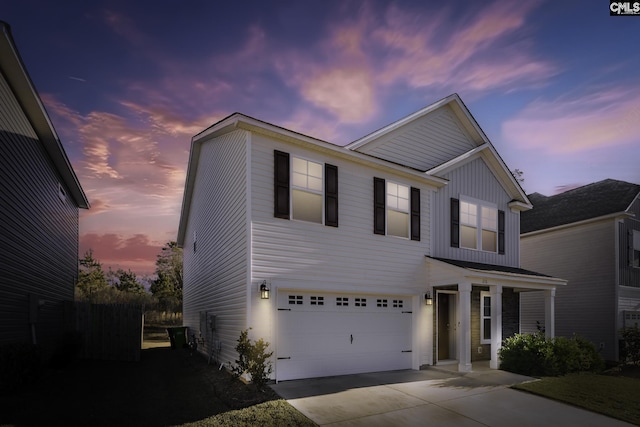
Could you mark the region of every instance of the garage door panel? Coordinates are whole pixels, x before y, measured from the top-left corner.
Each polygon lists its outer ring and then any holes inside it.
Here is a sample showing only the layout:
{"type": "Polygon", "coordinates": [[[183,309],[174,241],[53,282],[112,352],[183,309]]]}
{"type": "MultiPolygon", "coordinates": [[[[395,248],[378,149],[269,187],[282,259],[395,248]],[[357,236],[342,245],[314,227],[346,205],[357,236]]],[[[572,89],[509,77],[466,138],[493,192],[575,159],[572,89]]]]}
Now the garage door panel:
{"type": "Polygon", "coordinates": [[[409,297],[350,296],[292,291],[279,296],[277,355],[276,372],[278,380],[314,377],[411,368],[411,333],[412,313],[404,311],[409,304],[409,297]]]}

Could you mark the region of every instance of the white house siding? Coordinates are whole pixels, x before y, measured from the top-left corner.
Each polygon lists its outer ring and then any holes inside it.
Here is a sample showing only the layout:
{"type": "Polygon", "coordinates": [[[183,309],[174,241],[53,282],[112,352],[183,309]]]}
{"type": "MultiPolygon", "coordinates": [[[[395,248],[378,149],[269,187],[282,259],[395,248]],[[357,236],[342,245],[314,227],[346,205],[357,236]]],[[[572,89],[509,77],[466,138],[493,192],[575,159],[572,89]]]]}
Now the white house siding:
{"type": "Polygon", "coordinates": [[[201,331],[207,340],[205,350],[212,355],[212,345],[213,341],[220,342],[220,353],[214,352],[213,357],[223,363],[232,362],[237,358],[235,347],[240,331],[246,327],[248,270],[247,259],[248,253],[247,210],[247,179],[246,158],[248,133],[244,131],[236,131],[202,143],[192,200],[191,213],[186,229],[184,247],[184,292],[183,299],[184,325],[197,334],[200,330],[200,313],[204,311],[216,315],[216,330],[213,334],[209,331],[201,331]],[[196,250],[194,254],[194,236],[196,240],[196,250]]]}
{"type": "Polygon", "coordinates": [[[255,333],[271,342],[276,350],[276,296],[267,301],[260,300],[257,291],[258,283],[267,279],[276,293],[286,289],[311,290],[357,294],[387,294],[411,296],[415,309],[413,317],[414,367],[429,361],[427,351],[431,344],[426,334],[431,327],[420,298],[426,289],[425,255],[430,251],[430,187],[424,183],[374,170],[342,158],[335,158],[326,154],[254,134],[252,138],[251,164],[252,176],[252,283],[254,296],[252,305],[255,333]],[[298,221],[274,218],[273,179],[274,149],[319,162],[325,162],[338,166],[339,194],[339,228],[298,221]],[[373,176],[421,188],[421,242],[373,234],[373,176]]]}
{"type": "Polygon", "coordinates": [[[519,246],[520,216],[518,212],[512,212],[508,205],[512,199],[502,187],[486,164],[481,158],[478,157],[441,176],[449,180],[449,184],[435,193],[433,203],[434,223],[439,225],[433,229],[433,256],[437,257],[508,266],[519,267],[519,246]],[[498,209],[505,211],[505,254],[492,253],[468,249],[451,247],[450,236],[450,199],[464,197],[465,196],[496,204],[498,209]]]}
{"type": "MultiPolygon", "coordinates": [[[[616,323],[615,300],[615,273],[613,267],[615,263],[615,236],[612,219],[563,229],[556,231],[521,237],[521,255],[523,268],[538,271],[568,280],[567,287],[560,287],[556,290],[555,307],[555,331],[557,336],[571,337],[574,333],[589,339],[600,348],[601,342],[605,345],[602,354],[607,359],[613,360],[615,356],[616,341],[614,332],[616,323]]],[[[525,293],[521,297],[521,305],[523,313],[535,310],[527,306],[535,304],[536,296],[525,293]]],[[[530,314],[532,319],[545,319],[543,314],[535,317],[530,314]]],[[[528,331],[536,325],[527,325],[528,331]]],[[[543,312],[538,302],[539,314],[543,312]]]]}
{"type": "Polygon", "coordinates": [[[425,116],[386,135],[378,141],[367,144],[356,150],[370,155],[401,164],[420,170],[425,171],[448,161],[476,147],[467,133],[462,127],[450,107],[446,106],[430,113],[425,116]]]}
{"type": "Polygon", "coordinates": [[[70,191],[65,186],[29,121],[6,81],[0,72],[0,189],[0,343],[32,340],[30,323],[34,323],[37,344],[50,351],[63,332],[63,301],[72,301],[74,297],[74,286],[77,276],[78,238],[78,206],[69,198],[70,191]],[[44,302],[30,319],[30,301],[37,305],[40,300],[44,302]],[[59,197],[59,184],[67,195],[59,197]]]}

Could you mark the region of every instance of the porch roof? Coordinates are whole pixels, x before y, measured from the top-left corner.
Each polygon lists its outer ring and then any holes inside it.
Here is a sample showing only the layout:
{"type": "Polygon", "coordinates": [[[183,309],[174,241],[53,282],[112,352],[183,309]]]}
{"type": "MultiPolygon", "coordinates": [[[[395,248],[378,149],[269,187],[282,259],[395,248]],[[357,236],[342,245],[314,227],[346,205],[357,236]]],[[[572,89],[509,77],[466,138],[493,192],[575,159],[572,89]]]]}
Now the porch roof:
{"type": "Polygon", "coordinates": [[[458,260],[427,256],[427,260],[439,271],[433,277],[435,285],[446,283],[448,280],[458,278],[472,281],[480,279],[483,284],[488,283],[499,282],[506,286],[524,289],[545,289],[554,288],[558,285],[562,286],[567,284],[566,280],[540,273],[516,267],[505,266],[458,260]],[[449,270],[448,274],[443,269],[449,270]]]}

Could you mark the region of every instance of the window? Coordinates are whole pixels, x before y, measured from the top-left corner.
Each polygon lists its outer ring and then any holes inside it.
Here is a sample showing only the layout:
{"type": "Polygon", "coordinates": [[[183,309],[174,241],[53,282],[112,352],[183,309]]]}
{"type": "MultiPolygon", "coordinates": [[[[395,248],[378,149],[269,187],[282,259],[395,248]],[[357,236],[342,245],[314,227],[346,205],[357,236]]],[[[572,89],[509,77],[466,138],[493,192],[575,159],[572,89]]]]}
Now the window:
{"type": "Polygon", "coordinates": [[[632,249],[631,247],[632,253],[632,266],[638,268],[640,268],[640,231],[636,230],[633,230],[633,236],[632,249]]]}
{"type": "Polygon", "coordinates": [[[481,344],[491,344],[491,298],[490,293],[486,291],[481,292],[480,312],[481,324],[481,344]]]}
{"type": "Polygon", "coordinates": [[[504,253],[504,212],[499,210],[487,203],[476,201],[451,199],[451,246],[456,247],[493,252],[504,253]]]}
{"type": "Polygon", "coordinates": [[[420,241],[420,193],[419,189],[392,182],[387,182],[383,179],[379,178],[374,178],[374,234],[388,235],[420,241]]]}
{"type": "Polygon", "coordinates": [[[303,296],[301,295],[289,295],[288,298],[288,304],[291,305],[303,305],[303,296]]]}
{"type": "Polygon", "coordinates": [[[387,235],[408,238],[409,228],[409,187],[391,182],[387,182],[387,191],[386,195],[387,211],[387,235]]]}
{"type": "Polygon", "coordinates": [[[336,166],[296,157],[292,157],[287,153],[275,150],[274,155],[274,217],[285,219],[293,219],[323,224],[334,227],[338,227],[338,171],[336,166]]]}
{"type": "Polygon", "coordinates": [[[292,218],[294,219],[318,223],[322,223],[323,218],[322,214],[323,208],[323,166],[319,163],[314,162],[294,157],[292,161],[292,218]]]}

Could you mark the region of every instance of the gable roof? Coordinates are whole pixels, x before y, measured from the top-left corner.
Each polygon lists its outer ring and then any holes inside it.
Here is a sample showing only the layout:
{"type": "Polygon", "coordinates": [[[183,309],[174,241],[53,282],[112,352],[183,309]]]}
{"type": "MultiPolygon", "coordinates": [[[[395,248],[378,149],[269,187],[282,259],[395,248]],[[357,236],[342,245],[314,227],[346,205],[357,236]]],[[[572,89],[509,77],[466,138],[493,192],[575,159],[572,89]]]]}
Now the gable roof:
{"type": "Polygon", "coordinates": [[[346,149],[361,151],[366,154],[373,151],[368,149],[376,145],[379,141],[387,139],[391,133],[401,128],[406,127],[430,114],[442,109],[450,109],[459,123],[469,136],[471,145],[463,152],[459,151],[457,155],[425,171],[426,174],[433,176],[440,176],[465,164],[470,161],[480,157],[485,162],[507,194],[512,198],[511,208],[522,211],[530,209],[532,206],[526,194],[495,149],[492,144],[458,94],[454,93],[414,113],[375,131],[347,145],[346,149]]]}
{"type": "Polygon", "coordinates": [[[640,194],[640,185],[611,179],[608,179],[590,184],[549,197],[536,193],[528,195],[534,206],[532,210],[521,213],[521,234],[578,222],[614,214],[624,214],[633,202],[640,194]]]}
{"type": "Polygon", "coordinates": [[[55,168],[69,191],[70,196],[78,207],[88,209],[90,205],[63,147],[38,94],[29,76],[12,37],[10,27],[7,23],[0,21],[0,69],[42,144],[49,156],[55,168]]]}

